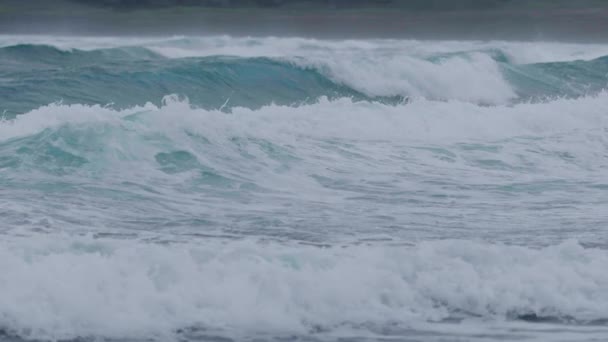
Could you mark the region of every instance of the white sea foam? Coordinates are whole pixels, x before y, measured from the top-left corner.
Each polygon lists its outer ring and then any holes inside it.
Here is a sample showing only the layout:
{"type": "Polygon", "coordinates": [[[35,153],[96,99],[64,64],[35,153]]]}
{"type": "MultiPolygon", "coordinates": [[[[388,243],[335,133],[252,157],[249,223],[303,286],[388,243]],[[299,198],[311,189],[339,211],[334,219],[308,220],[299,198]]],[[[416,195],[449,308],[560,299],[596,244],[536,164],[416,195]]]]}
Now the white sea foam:
{"type": "Polygon", "coordinates": [[[383,58],[368,56],[349,57],[345,56],[334,56],[326,58],[321,57],[295,60],[296,64],[306,67],[314,67],[338,83],[344,84],[367,95],[374,96],[389,96],[400,95],[433,99],[469,101],[478,103],[493,104],[506,103],[517,96],[504,78],[498,65],[490,56],[480,53],[475,53],[468,56],[455,56],[436,62],[431,62],[423,59],[400,55],[387,56],[383,58]]]}
{"type": "Polygon", "coordinates": [[[331,78],[370,95],[411,94],[410,102],[394,105],[345,98],[295,106],[269,105],[256,110],[238,107],[226,112],[196,108],[172,95],[160,107],[150,104],[122,110],[99,106],[52,104],[0,122],[0,331],[26,338],[67,339],[82,337],[171,339],[178,329],[197,327],[223,337],[288,336],[350,333],[357,338],[394,330],[438,332],[437,341],[452,336],[489,341],[497,326],[504,336],[535,340],[603,340],[608,334],[605,324],[608,314],[608,237],[605,233],[608,180],[608,94],[601,92],[593,96],[509,105],[515,93],[504,79],[494,55],[498,49],[513,64],[596,58],[608,54],[608,46],[541,43],[537,50],[529,43],[486,42],[336,41],[284,38],[76,38],[0,36],[0,46],[28,43],[87,50],[140,45],[170,58],[223,55],[275,58],[318,70],[331,78]],[[591,328],[581,325],[550,327],[506,321],[524,316],[597,324],[591,328]],[[462,324],[436,323],[461,318],[462,324]]]}
{"type": "Polygon", "coordinates": [[[175,96],[167,96],[164,106],[158,107],[149,103],[143,106],[119,111],[99,106],[53,104],[44,106],[11,120],[0,121],[0,141],[35,134],[49,128],[90,123],[104,123],[112,125],[132,125],[133,120],[123,120],[130,116],[138,118],[152,130],[163,130],[191,128],[212,137],[227,134],[245,135],[250,134],[268,138],[294,136],[364,140],[454,142],[470,140],[489,141],[522,136],[549,136],[562,133],[586,131],[601,133],[608,125],[608,118],[605,113],[608,106],[608,94],[602,93],[597,95],[575,99],[558,99],[541,103],[525,103],[509,106],[484,106],[458,101],[438,101],[416,100],[406,104],[395,106],[372,102],[354,102],[350,99],[328,100],[322,97],[317,103],[298,107],[271,105],[256,110],[240,107],[234,108],[229,115],[220,111],[193,108],[186,100],[180,100],[175,96]]]}
{"type": "MultiPolygon", "coordinates": [[[[164,236],[177,232],[190,232],[188,217],[211,221],[205,233],[212,234],[270,234],[339,241],[356,233],[362,237],[377,234],[398,234],[414,239],[458,236],[463,238],[485,236],[501,241],[543,245],[567,238],[602,244],[608,243],[605,235],[597,235],[605,224],[607,151],[608,95],[603,94],[577,99],[558,99],[550,102],[487,107],[459,101],[442,102],[419,100],[397,106],[343,99],[296,107],[272,105],[256,110],[235,107],[230,114],[193,108],[186,102],[169,96],[161,108],[151,105],[119,111],[97,106],[49,105],[0,124],[0,154],[4,181],[43,187],[57,180],[48,174],[68,173],[82,195],[66,204],[61,191],[54,192],[61,210],[47,205],[48,197],[32,197],[29,191],[0,190],[7,202],[3,205],[16,223],[29,218],[20,228],[122,233],[133,228],[136,235],[142,233],[128,222],[174,226],[152,232],[164,236]],[[23,146],[41,146],[40,151],[18,152],[23,146]],[[572,217],[585,217],[586,225],[573,225],[572,217]],[[201,177],[201,171],[222,177],[216,180],[201,177]],[[106,201],[118,201],[129,206],[107,206],[106,201]],[[234,206],[242,209],[239,217],[234,217],[234,206]],[[97,186],[111,191],[99,193],[97,186]],[[274,217],[270,222],[259,217],[274,217]]],[[[6,226],[1,229],[17,234],[20,230],[6,226]]]]}
{"type": "Polygon", "coordinates": [[[61,339],[81,336],[128,337],[156,337],[169,335],[177,329],[196,326],[243,333],[305,333],[318,327],[332,329],[344,324],[356,326],[361,324],[382,325],[393,323],[410,328],[427,321],[439,321],[451,317],[481,317],[492,320],[534,314],[540,317],[561,317],[587,321],[608,318],[608,275],[604,271],[608,256],[605,250],[585,249],[573,241],[538,250],[474,242],[458,241],[427,242],[412,246],[362,245],[324,248],[280,243],[210,241],[171,245],[157,245],[133,241],[64,237],[39,237],[0,240],[0,326],[23,337],[61,339]]]}
{"type": "MultiPolygon", "coordinates": [[[[440,102],[420,100],[397,106],[341,99],[333,101],[322,99],[316,104],[297,107],[270,105],[257,110],[234,108],[230,114],[193,108],[186,102],[170,96],[161,108],[150,104],[120,111],[98,106],[70,105],[53,105],[42,107],[9,121],[0,122],[0,142],[15,138],[32,136],[50,129],[68,128],[62,133],[75,135],[68,140],[54,138],[51,143],[58,148],[69,151],[90,161],[89,165],[126,171],[133,167],[128,163],[150,162],[140,170],[156,169],[155,155],[161,151],[187,151],[205,165],[229,174],[253,175],[260,174],[259,182],[275,188],[279,175],[268,178],[264,174],[283,164],[261,146],[244,143],[251,139],[274,144],[288,156],[305,162],[325,160],[330,168],[332,164],[348,165],[357,160],[351,167],[361,170],[369,168],[364,159],[353,159],[321,147],[326,141],[341,141],[353,143],[355,152],[373,159],[386,170],[399,170],[399,156],[407,151],[415,165],[442,167],[477,170],[469,164],[478,158],[493,160],[512,170],[512,177],[523,172],[528,180],[537,179],[528,172],[541,173],[546,177],[603,183],[606,179],[602,169],[608,167],[605,151],[608,141],[605,133],[608,126],[608,94],[602,93],[596,96],[576,99],[559,99],[549,102],[487,107],[458,101],[440,102]],[[489,144],[500,150],[500,154],[460,149],[459,143],[474,143],[489,144]],[[456,158],[443,165],[440,156],[430,155],[416,147],[442,148],[456,158]],[[196,137],[202,137],[214,148],[200,142],[196,137]]],[[[300,172],[301,177],[308,178],[307,173],[317,173],[316,167],[300,165],[294,172],[300,172]]],[[[285,179],[285,187],[294,182],[296,178],[285,179]]],[[[460,182],[469,183],[464,173],[460,182]]],[[[479,182],[489,180],[481,176],[479,182]]]]}

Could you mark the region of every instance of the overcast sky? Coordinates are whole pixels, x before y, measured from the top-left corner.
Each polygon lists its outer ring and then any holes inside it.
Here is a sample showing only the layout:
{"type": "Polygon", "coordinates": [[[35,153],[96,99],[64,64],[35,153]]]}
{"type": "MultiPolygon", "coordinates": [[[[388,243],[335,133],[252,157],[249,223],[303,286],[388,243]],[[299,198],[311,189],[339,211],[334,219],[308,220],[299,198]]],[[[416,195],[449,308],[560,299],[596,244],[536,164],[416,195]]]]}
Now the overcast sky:
{"type": "Polygon", "coordinates": [[[0,33],[91,35],[213,35],[218,34],[249,35],[298,36],[321,38],[380,38],[542,40],[587,41],[608,41],[608,0],[229,0],[0,0],[0,33]]]}

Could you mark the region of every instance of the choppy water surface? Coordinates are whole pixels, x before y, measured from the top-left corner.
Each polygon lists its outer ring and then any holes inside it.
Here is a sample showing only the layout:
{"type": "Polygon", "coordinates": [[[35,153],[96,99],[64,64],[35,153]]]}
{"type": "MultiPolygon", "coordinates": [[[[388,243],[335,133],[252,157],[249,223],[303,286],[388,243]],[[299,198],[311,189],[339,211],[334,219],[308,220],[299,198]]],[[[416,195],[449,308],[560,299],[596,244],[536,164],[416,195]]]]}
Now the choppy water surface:
{"type": "Polygon", "coordinates": [[[371,40],[333,41],[287,38],[178,37],[157,39],[0,36],[0,259],[0,340],[137,341],[371,341],[608,341],[608,115],[608,45],[545,43],[371,40]]]}

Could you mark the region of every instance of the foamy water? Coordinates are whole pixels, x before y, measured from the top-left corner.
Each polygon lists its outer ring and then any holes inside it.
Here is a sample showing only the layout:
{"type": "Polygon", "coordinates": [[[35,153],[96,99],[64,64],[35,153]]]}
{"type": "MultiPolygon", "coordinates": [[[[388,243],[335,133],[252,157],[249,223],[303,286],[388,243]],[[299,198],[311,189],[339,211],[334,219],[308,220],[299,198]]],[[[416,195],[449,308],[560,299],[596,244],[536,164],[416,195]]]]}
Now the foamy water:
{"type": "Polygon", "coordinates": [[[284,340],[362,340],[407,339],[426,341],[601,341],[608,338],[608,233],[608,122],[607,65],[608,45],[500,42],[334,41],[288,38],[175,37],[142,39],[0,36],[0,189],[0,339],[15,340],[284,340]]]}

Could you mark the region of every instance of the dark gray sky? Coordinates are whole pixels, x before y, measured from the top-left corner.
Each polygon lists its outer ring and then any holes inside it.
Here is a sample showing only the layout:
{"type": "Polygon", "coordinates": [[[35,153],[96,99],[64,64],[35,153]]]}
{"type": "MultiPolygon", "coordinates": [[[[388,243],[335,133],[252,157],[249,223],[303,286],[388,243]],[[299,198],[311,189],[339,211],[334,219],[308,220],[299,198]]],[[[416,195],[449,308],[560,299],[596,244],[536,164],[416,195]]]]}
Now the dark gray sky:
{"type": "Polygon", "coordinates": [[[602,0],[71,0],[71,1],[99,6],[107,6],[124,9],[145,8],[156,8],[176,6],[199,6],[229,8],[247,7],[304,9],[309,8],[348,9],[357,8],[377,8],[411,10],[441,11],[450,10],[466,10],[509,9],[519,8],[523,9],[546,8],[568,8],[601,7],[606,5],[606,1],[602,0]]]}
{"type": "Polygon", "coordinates": [[[295,36],[330,38],[408,38],[431,39],[486,39],[592,41],[608,41],[608,1],[604,0],[0,0],[0,33],[19,33],[93,35],[142,35],[213,34],[295,36]]]}

